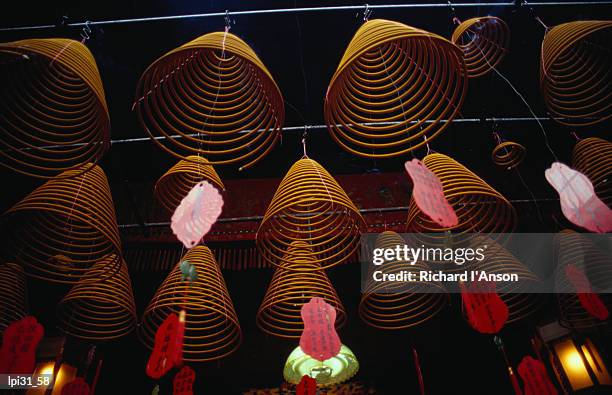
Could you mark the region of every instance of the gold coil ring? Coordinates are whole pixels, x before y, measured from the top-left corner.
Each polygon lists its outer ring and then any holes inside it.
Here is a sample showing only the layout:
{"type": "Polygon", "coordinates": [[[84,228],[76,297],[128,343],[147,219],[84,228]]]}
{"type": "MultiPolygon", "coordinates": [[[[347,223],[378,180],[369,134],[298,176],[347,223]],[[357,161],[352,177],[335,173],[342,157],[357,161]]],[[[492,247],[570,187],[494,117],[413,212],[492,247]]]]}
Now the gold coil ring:
{"type": "Polygon", "coordinates": [[[499,166],[508,169],[516,168],[524,159],[526,155],[526,149],[523,145],[510,141],[504,141],[496,145],[493,150],[491,156],[494,163],[499,166]]]}
{"type": "Polygon", "coordinates": [[[603,139],[597,138],[587,138],[579,141],[573,149],[572,164],[573,168],[584,174],[590,179],[599,198],[610,207],[612,208],[612,143],[603,139]]]}
{"type": "Polygon", "coordinates": [[[27,296],[26,279],[22,267],[13,263],[0,264],[0,338],[5,328],[13,322],[18,320],[26,316],[28,311],[27,304],[27,296]]]}

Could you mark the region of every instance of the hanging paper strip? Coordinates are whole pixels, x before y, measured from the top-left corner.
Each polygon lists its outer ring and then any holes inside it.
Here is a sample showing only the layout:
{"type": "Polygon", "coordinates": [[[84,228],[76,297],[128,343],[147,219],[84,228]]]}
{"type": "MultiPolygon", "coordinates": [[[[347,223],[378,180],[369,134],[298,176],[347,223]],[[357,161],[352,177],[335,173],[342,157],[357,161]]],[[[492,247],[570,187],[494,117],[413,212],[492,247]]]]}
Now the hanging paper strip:
{"type": "Polygon", "coordinates": [[[559,162],[554,162],[549,169],[545,170],[545,176],[548,181],[559,193],[562,212],[568,220],[577,225],[594,232],[605,233],[612,231],[612,210],[603,203],[595,193],[594,188],[590,180],[583,174],[559,162]]]}
{"type": "Polygon", "coordinates": [[[526,356],[522,360],[518,367],[518,372],[524,383],[524,395],[557,395],[557,391],[547,373],[545,365],[540,361],[535,359],[530,356],[526,356]]]}
{"type": "Polygon", "coordinates": [[[461,282],[461,292],[463,304],[469,325],[474,329],[481,333],[490,334],[498,333],[506,323],[509,315],[508,307],[496,292],[494,282],[474,282],[467,287],[461,282]]]}
{"type": "Polygon", "coordinates": [[[341,346],[340,339],[335,329],[336,310],[333,306],[325,302],[323,298],[313,297],[308,303],[304,304],[301,311],[301,315],[304,322],[304,330],[300,339],[300,346],[303,352],[320,361],[324,361],[335,356],[339,353],[341,346]]]}
{"type": "Polygon", "coordinates": [[[414,183],[412,194],[419,209],[439,225],[446,228],[454,226],[458,224],[458,219],[454,210],[444,196],[442,184],[436,175],[424,166],[422,162],[417,159],[412,159],[414,160],[405,162],[405,168],[414,183]]]}
{"type": "Polygon", "coordinates": [[[193,385],[195,381],[196,375],[194,370],[188,366],[184,366],[175,376],[173,380],[173,395],[193,395],[193,385]]]}
{"type": "Polygon", "coordinates": [[[307,375],[304,375],[299,383],[296,387],[296,395],[316,395],[317,384],[316,380],[307,375]]]}
{"type": "Polygon", "coordinates": [[[10,324],[4,332],[2,346],[0,350],[0,374],[31,374],[34,372],[36,359],[36,349],[44,334],[44,329],[33,316],[27,316],[10,324]]]}
{"type": "Polygon", "coordinates": [[[148,376],[154,379],[158,379],[162,377],[175,366],[179,366],[182,362],[182,354],[184,330],[184,312],[181,310],[181,318],[173,313],[169,315],[160,326],[156,333],[154,347],[146,367],[146,372],[148,376]]]}
{"type": "Polygon", "coordinates": [[[195,185],[175,210],[171,220],[171,227],[173,232],[186,248],[193,248],[209,232],[212,226],[217,220],[221,213],[223,205],[223,199],[220,193],[213,185],[206,181],[203,181],[195,185]]]}
{"type": "Polygon", "coordinates": [[[575,290],[581,305],[586,311],[594,317],[602,321],[606,320],[609,316],[609,312],[606,306],[603,302],[598,294],[593,292],[591,285],[584,272],[573,264],[568,264],[565,269],[566,276],[573,286],[575,290]]]}

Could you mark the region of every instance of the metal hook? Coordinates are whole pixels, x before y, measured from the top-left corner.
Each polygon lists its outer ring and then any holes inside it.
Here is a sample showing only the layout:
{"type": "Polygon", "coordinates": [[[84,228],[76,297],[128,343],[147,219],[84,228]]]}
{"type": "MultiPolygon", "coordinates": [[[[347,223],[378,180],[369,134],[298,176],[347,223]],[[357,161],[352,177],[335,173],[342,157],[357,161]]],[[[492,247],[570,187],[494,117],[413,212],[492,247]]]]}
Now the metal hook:
{"type": "Polygon", "coordinates": [[[308,135],[307,131],[309,127],[308,125],[304,125],[304,131],[302,135],[302,140],[301,140],[303,147],[303,157],[309,157],[307,156],[306,143],[306,139],[308,135]]]}
{"type": "Polygon", "coordinates": [[[81,38],[82,38],[82,42],[84,42],[90,39],[90,35],[92,32],[92,30],[90,26],[91,22],[89,20],[85,22],[85,25],[82,30],[80,34],[81,38]]]}
{"type": "Polygon", "coordinates": [[[456,12],[454,7],[451,1],[447,1],[447,3],[450,9],[450,16],[453,23],[460,24],[461,22],[457,16],[456,17],[456,12]]]}
{"type": "Polygon", "coordinates": [[[224,19],[225,21],[225,27],[228,32],[230,29],[232,24],[235,24],[235,20],[233,20],[231,19],[229,10],[226,10],[224,19]]]}
{"type": "Polygon", "coordinates": [[[363,17],[363,21],[368,21],[372,14],[372,9],[370,9],[369,4],[366,3],[365,6],[363,17]]]}

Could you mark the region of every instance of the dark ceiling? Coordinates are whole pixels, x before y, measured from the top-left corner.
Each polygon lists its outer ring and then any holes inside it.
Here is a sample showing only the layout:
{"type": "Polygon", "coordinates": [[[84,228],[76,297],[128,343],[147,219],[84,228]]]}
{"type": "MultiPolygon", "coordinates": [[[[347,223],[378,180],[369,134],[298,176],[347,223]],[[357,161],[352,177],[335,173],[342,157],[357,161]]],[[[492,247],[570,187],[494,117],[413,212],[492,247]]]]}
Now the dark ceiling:
{"type": "MultiPolygon", "coordinates": [[[[357,269],[346,266],[331,270],[330,276],[349,312],[349,323],[341,332],[342,340],[356,352],[362,366],[358,378],[375,384],[382,394],[417,393],[418,388],[410,351],[413,345],[421,354],[428,393],[449,394],[451,385],[463,393],[512,394],[502,360],[490,336],[476,334],[461,318],[457,299],[436,319],[415,329],[394,334],[373,330],[361,322],[357,316],[359,274],[357,269]]],[[[232,32],[248,42],[272,73],[286,100],[286,126],[317,125],[323,124],[323,99],[328,83],[346,46],[363,19],[354,10],[292,14],[233,16],[232,32]]],[[[519,207],[522,231],[557,230],[562,226],[554,190],[546,183],[543,174],[554,158],[545,145],[545,136],[535,121],[500,122],[495,126],[503,136],[526,145],[529,153],[518,174],[496,168],[491,161],[493,122],[454,122],[430,147],[436,151],[450,155],[474,171],[511,200],[540,199],[539,207],[543,213],[543,221],[536,220],[535,206],[529,202],[519,207]]],[[[102,76],[111,115],[113,140],[146,136],[131,109],[137,80],[146,67],[160,55],[202,34],[223,29],[224,17],[96,26],[86,44],[93,52],[102,76]]],[[[205,394],[233,394],[251,387],[273,387],[281,382],[283,361],[296,344],[264,335],[255,325],[255,314],[271,275],[269,270],[224,273],[246,337],[240,351],[225,360],[198,367],[198,388],[205,394]]],[[[271,8],[331,5],[326,1],[137,1],[66,1],[14,2],[0,16],[0,27],[58,23],[65,14],[70,22],[271,8]]],[[[481,15],[498,15],[510,25],[512,36],[510,52],[499,68],[539,116],[548,116],[538,89],[539,50],[544,30],[526,8],[490,6],[456,9],[460,19],[481,15]]],[[[133,222],[123,185],[145,190],[176,161],[149,141],[114,144],[101,163],[109,178],[121,224],[133,222]]],[[[99,394],[149,393],[154,384],[143,374],[147,353],[133,334],[122,340],[99,348],[104,361],[99,394]]],[[[512,88],[496,75],[470,81],[466,101],[461,111],[463,118],[531,117],[531,113],[512,88]]],[[[335,145],[324,128],[308,132],[308,154],[335,175],[402,171],[404,158],[377,161],[350,156],[335,145]]],[[[231,166],[216,168],[224,180],[280,178],[301,155],[301,131],[285,132],[282,143],[254,168],[241,173],[231,166]]],[[[391,19],[449,37],[453,29],[448,7],[375,10],[371,18],[391,19]]],[[[545,321],[554,315],[554,301],[548,297],[540,314],[502,330],[514,364],[530,351],[529,338],[536,323],[545,321]]],[[[568,163],[575,140],[570,131],[582,136],[612,137],[609,123],[586,129],[571,129],[544,120],[543,125],[557,158],[568,163]]],[[[547,25],[582,19],[611,19],[612,6],[536,6],[536,12],[547,25]]],[[[32,281],[30,288],[33,310],[54,332],[53,306],[66,289],[32,281]]],[[[0,171],[5,188],[0,201],[3,211],[42,182],[0,171]]],[[[142,312],[165,273],[132,274],[138,307],[142,312]]],[[[60,27],[37,31],[0,32],[0,41],[57,36],[80,39],[80,28],[60,27]]],[[[351,1],[334,1],[333,5],[356,5],[351,1]]],[[[368,1],[372,4],[395,3],[391,1],[368,1]]],[[[422,158],[425,149],[416,154],[422,158]]]]}

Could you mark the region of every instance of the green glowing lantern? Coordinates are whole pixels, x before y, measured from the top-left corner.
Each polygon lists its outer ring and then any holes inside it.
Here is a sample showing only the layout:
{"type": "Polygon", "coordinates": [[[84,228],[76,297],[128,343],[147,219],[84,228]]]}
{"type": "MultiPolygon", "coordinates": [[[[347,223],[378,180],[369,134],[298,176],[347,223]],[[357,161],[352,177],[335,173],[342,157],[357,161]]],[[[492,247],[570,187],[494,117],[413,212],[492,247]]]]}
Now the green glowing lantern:
{"type": "Polygon", "coordinates": [[[283,374],[286,381],[293,384],[298,384],[304,375],[308,375],[316,380],[318,385],[331,385],[340,383],[349,379],[355,375],[360,367],[356,357],[350,349],[344,345],[342,345],[338,354],[333,357],[323,361],[319,361],[306,354],[299,346],[292,351],[286,361],[283,374]]]}

